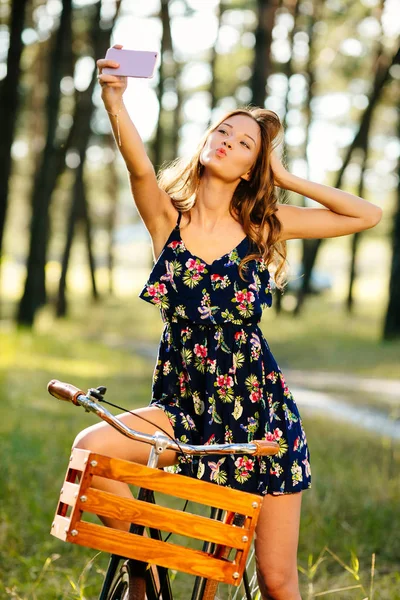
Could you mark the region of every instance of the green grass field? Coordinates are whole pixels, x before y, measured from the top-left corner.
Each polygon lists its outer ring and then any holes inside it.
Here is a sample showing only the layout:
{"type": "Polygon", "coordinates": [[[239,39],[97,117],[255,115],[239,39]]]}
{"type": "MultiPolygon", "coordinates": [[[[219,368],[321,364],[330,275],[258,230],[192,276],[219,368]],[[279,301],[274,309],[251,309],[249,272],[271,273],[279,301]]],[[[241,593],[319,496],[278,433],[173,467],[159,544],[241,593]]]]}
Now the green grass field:
{"type": "MultiPolygon", "coordinates": [[[[108,387],[109,399],[128,407],[146,405],[149,399],[153,361],[132,354],[135,344],[156,344],[162,325],[156,309],[135,299],[130,303],[113,300],[97,307],[73,306],[73,318],[55,324],[49,310],[43,311],[34,334],[4,324],[0,333],[0,448],[2,457],[0,491],[0,597],[28,600],[94,600],[107,560],[92,550],[65,544],[48,535],[68,460],[70,446],[77,432],[96,421],[95,417],[51,398],[46,391],[48,380],[57,378],[85,388],[102,384],[108,387]]],[[[380,431],[373,435],[330,420],[303,415],[311,452],[314,488],[304,494],[299,553],[300,578],[303,598],[368,599],[400,600],[400,538],[398,534],[398,514],[400,449],[380,431]],[[371,556],[376,556],[373,594],[370,590],[371,556]],[[354,588],[327,594],[323,593],[337,588],[354,588]]],[[[318,313],[312,300],[300,322],[271,311],[264,319],[262,328],[281,367],[338,371],[383,377],[400,377],[400,343],[383,344],[376,339],[380,324],[367,310],[348,321],[339,308],[320,303],[318,313]]],[[[178,577],[179,599],[187,600],[187,579],[178,577]]]]}

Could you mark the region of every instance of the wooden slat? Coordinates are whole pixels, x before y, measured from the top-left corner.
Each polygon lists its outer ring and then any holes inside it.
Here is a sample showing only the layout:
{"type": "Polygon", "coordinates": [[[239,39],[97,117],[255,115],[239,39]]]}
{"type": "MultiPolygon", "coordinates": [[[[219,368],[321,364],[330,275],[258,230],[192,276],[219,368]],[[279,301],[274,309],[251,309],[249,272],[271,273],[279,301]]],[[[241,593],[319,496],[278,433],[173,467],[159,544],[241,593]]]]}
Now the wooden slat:
{"type": "Polygon", "coordinates": [[[70,527],[70,518],[61,516],[57,514],[54,518],[50,533],[54,536],[66,542],[67,536],[67,532],[70,527]]]}
{"type": "Polygon", "coordinates": [[[203,552],[118,530],[86,522],[78,522],[76,527],[78,534],[74,536],[68,535],[67,541],[102,551],[155,564],[194,575],[198,575],[239,586],[242,573],[240,573],[238,579],[233,579],[233,573],[238,571],[238,565],[229,561],[214,558],[203,552]]]}
{"type": "Polygon", "coordinates": [[[79,485],[65,481],[64,482],[62,487],[62,491],[60,494],[60,501],[71,506],[74,506],[78,496],[79,489],[79,485]]]}
{"type": "Polygon", "coordinates": [[[78,448],[74,448],[71,454],[72,460],[70,460],[69,467],[70,469],[74,469],[82,471],[87,463],[91,453],[89,450],[82,449],[78,448]]]}
{"type": "Polygon", "coordinates": [[[158,469],[152,469],[136,463],[95,454],[91,454],[89,461],[96,460],[98,466],[91,468],[92,474],[132,484],[149,489],[218,508],[247,515],[255,515],[259,510],[262,503],[262,497],[257,495],[248,493],[206,482],[182,475],[169,473],[158,469]],[[253,507],[253,503],[257,503],[257,507],[253,507]]]}
{"type": "Polygon", "coordinates": [[[120,497],[113,494],[95,489],[91,488],[85,491],[86,501],[79,504],[79,509],[95,514],[150,527],[196,539],[213,542],[217,544],[225,544],[233,548],[245,548],[250,542],[242,542],[243,535],[250,541],[252,533],[248,528],[233,527],[213,519],[145,502],[120,497]]]}

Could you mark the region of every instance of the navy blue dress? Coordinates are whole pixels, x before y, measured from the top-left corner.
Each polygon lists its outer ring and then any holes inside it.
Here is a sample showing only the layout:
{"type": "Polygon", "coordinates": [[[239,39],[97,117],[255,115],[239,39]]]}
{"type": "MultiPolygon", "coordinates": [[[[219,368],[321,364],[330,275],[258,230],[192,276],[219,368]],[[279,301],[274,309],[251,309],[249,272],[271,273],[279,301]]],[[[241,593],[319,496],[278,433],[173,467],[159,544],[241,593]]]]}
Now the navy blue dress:
{"type": "Polygon", "coordinates": [[[245,265],[245,282],[240,278],[238,266],[251,247],[247,236],[233,250],[209,264],[187,250],[180,235],[180,212],[176,226],[172,231],[139,297],[159,307],[164,325],[153,377],[151,404],[163,409],[171,422],[177,440],[193,444],[240,443],[261,439],[277,441],[280,449],[277,455],[269,457],[233,456],[198,458],[180,458],[176,470],[186,475],[249,492],[261,494],[295,493],[310,487],[311,477],[307,441],[295,401],[259,327],[263,307],[272,305],[270,275],[264,259],[254,259],[245,265]]]}

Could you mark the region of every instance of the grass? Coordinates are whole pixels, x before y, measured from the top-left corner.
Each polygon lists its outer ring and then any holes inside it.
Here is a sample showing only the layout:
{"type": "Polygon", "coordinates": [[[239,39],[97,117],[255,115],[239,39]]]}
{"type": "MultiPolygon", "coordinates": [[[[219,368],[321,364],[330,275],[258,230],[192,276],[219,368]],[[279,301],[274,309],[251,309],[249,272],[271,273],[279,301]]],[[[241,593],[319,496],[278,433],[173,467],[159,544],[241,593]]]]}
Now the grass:
{"type": "MultiPolygon", "coordinates": [[[[162,325],[155,309],[135,299],[128,308],[115,300],[98,307],[73,306],[73,319],[54,323],[48,311],[43,311],[35,333],[4,326],[0,334],[0,448],[2,459],[0,474],[0,598],[23,600],[94,600],[107,559],[92,550],[65,544],[50,536],[49,532],[73,439],[78,431],[96,421],[95,417],[50,398],[46,391],[47,382],[53,378],[64,379],[84,388],[101,384],[107,385],[111,399],[130,407],[148,404],[153,362],[132,354],[130,349],[138,343],[156,344],[162,325]]],[[[373,435],[324,419],[303,415],[311,451],[314,485],[304,496],[299,551],[300,578],[303,598],[325,597],[345,600],[370,598],[371,558],[376,557],[373,600],[400,600],[400,540],[395,522],[398,514],[400,449],[381,434],[373,435]],[[324,593],[337,588],[349,588],[341,592],[324,593]]],[[[362,315],[354,319],[349,337],[349,324],[337,308],[324,304],[316,314],[311,303],[301,321],[279,317],[272,311],[264,318],[262,328],[281,366],[310,370],[320,368],[380,376],[398,374],[399,343],[383,345],[375,339],[379,321],[362,315]],[[331,332],[332,314],[337,311],[337,326],[331,332]]],[[[186,580],[178,575],[177,580],[182,600],[187,599],[186,580]]]]}

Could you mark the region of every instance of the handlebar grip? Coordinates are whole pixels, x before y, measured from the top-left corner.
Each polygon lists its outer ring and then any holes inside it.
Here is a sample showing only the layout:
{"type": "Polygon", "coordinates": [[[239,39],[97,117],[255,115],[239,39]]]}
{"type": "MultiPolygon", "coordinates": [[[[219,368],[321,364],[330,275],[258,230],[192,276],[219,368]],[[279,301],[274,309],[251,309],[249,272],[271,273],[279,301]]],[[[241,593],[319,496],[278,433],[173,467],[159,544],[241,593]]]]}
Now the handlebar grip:
{"type": "Polygon", "coordinates": [[[257,450],[255,455],[259,456],[274,455],[279,452],[279,445],[277,442],[273,442],[265,440],[253,440],[252,443],[256,444],[257,450]]]}
{"type": "Polygon", "coordinates": [[[83,391],[76,387],[70,384],[61,382],[57,380],[53,379],[48,384],[47,388],[49,393],[56,398],[62,400],[71,402],[77,406],[79,405],[76,398],[80,395],[87,395],[83,391]]]}

